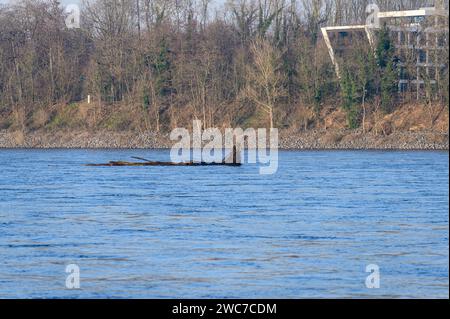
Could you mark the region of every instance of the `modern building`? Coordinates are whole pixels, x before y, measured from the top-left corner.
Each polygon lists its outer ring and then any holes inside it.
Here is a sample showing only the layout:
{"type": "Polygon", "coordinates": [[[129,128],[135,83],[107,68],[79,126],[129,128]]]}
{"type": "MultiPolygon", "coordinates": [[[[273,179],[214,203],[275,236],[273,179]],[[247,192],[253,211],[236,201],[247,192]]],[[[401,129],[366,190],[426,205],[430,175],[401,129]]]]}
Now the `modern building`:
{"type": "Polygon", "coordinates": [[[387,25],[395,42],[396,54],[398,61],[399,78],[398,82],[399,92],[414,91],[419,99],[426,84],[435,85],[444,66],[442,56],[448,53],[448,11],[443,5],[436,8],[423,8],[416,10],[381,12],[375,11],[373,20],[365,25],[332,26],[322,28],[322,33],[338,78],[341,78],[339,63],[345,57],[347,52],[352,49],[352,42],[365,38],[370,46],[374,47],[374,38],[376,29],[383,25],[387,25]]]}

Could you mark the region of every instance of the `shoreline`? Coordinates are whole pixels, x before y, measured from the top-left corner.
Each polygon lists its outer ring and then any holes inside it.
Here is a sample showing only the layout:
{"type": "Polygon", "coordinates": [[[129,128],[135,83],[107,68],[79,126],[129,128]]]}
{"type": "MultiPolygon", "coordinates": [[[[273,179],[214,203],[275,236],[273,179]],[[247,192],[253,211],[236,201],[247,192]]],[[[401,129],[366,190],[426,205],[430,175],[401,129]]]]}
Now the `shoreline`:
{"type": "MultiPolygon", "coordinates": [[[[378,135],[370,132],[366,134],[359,130],[315,130],[291,133],[280,130],[279,143],[279,150],[397,150],[422,151],[426,150],[435,151],[449,151],[449,133],[428,131],[410,132],[398,131],[386,136],[378,135]]],[[[130,131],[118,132],[104,131],[88,132],[84,131],[50,132],[44,132],[38,131],[25,134],[21,132],[0,131],[0,149],[170,149],[174,142],[170,141],[169,134],[160,134],[153,132],[134,132],[130,131]]]]}

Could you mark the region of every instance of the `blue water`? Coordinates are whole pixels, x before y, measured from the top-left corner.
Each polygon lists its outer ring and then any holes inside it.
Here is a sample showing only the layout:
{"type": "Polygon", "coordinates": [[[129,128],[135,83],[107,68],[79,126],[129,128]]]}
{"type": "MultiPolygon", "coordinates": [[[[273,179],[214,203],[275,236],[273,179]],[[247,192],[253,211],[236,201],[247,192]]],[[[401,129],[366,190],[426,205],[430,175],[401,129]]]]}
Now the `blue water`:
{"type": "Polygon", "coordinates": [[[169,160],[169,151],[103,150],[0,150],[0,298],[22,297],[27,298],[94,298],[101,297],[124,298],[275,298],[338,297],[449,298],[449,192],[448,152],[280,152],[279,172],[271,176],[260,176],[257,164],[239,167],[86,167],[81,164],[125,160],[138,156],[159,160],[169,160]],[[80,269],[81,289],[66,289],[66,267],[76,263],[80,269]],[[369,263],[380,267],[380,289],[368,289],[365,283],[369,263]]]}

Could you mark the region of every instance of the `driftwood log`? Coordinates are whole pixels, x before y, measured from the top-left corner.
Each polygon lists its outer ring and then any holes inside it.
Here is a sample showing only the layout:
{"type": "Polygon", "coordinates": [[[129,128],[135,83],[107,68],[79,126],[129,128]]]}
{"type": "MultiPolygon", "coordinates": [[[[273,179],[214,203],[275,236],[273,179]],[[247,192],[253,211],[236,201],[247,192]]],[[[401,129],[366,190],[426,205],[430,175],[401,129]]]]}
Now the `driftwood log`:
{"type": "Polygon", "coordinates": [[[173,162],[165,162],[151,161],[144,158],[136,157],[131,157],[135,159],[141,160],[144,162],[138,162],[116,161],[110,161],[109,163],[101,164],[88,164],[85,166],[94,167],[100,167],[109,166],[113,167],[128,166],[241,166],[241,155],[236,146],[234,146],[233,151],[230,155],[221,162],[205,163],[207,162],[193,162],[195,161],[177,163],[173,162]]]}

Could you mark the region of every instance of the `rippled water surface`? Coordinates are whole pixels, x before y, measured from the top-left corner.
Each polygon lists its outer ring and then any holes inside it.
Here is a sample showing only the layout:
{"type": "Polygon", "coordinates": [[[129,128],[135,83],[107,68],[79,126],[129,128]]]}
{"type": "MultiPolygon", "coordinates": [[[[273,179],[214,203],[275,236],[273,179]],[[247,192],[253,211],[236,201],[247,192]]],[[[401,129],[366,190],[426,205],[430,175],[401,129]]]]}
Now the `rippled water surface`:
{"type": "Polygon", "coordinates": [[[346,297],[417,297],[448,298],[449,233],[448,152],[280,152],[279,172],[272,176],[260,176],[257,166],[225,167],[86,167],[81,164],[124,159],[140,156],[157,160],[169,160],[169,151],[101,150],[0,150],[0,298],[24,297],[29,298],[50,297],[177,298],[229,297],[262,298],[346,297]],[[81,272],[81,290],[68,290],[65,286],[67,264],[78,264],[81,272]],[[366,289],[365,282],[369,263],[380,266],[381,289],[366,289]]]}

